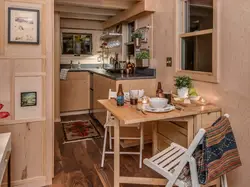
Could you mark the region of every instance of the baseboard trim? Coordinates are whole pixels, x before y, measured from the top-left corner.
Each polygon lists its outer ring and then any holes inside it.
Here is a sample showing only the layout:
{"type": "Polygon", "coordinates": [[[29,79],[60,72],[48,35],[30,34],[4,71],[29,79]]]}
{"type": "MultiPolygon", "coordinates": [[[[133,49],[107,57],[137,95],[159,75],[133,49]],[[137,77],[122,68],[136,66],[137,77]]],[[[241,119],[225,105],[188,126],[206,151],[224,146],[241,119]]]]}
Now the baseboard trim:
{"type": "Polygon", "coordinates": [[[61,122],[61,118],[55,118],[54,122],[56,123],[60,123],[61,122]]]}
{"type": "Polygon", "coordinates": [[[89,110],[83,110],[85,111],[80,111],[68,112],[64,112],[60,114],[61,117],[66,116],[79,115],[85,114],[89,114],[89,110]]]}
{"type": "MultiPolygon", "coordinates": [[[[44,176],[40,176],[42,177],[38,177],[22,180],[12,181],[11,184],[11,186],[16,187],[41,187],[46,186],[46,177],[44,176]]],[[[6,187],[8,186],[7,183],[3,183],[2,186],[2,187],[6,187]]]]}

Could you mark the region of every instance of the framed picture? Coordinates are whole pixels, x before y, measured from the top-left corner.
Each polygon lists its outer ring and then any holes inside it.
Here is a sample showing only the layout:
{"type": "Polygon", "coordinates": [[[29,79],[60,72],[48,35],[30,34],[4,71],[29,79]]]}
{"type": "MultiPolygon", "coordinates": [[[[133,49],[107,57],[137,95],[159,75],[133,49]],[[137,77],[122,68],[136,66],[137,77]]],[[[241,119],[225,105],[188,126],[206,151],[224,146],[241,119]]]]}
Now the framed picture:
{"type": "Polygon", "coordinates": [[[29,9],[15,8],[9,7],[8,10],[8,43],[12,43],[31,44],[39,44],[40,34],[40,11],[38,10],[29,9]]]}
{"type": "Polygon", "coordinates": [[[37,92],[21,92],[21,107],[27,107],[36,106],[37,104],[37,92]]]}

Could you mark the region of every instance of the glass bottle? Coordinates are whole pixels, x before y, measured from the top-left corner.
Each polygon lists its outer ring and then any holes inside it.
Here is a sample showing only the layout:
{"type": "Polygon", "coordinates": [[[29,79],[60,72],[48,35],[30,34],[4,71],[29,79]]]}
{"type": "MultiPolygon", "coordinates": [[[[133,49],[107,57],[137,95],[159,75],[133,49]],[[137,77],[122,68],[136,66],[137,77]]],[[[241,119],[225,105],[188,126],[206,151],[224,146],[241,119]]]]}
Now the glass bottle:
{"type": "Polygon", "coordinates": [[[161,82],[158,82],[158,86],[156,92],[156,97],[160,97],[163,98],[164,96],[162,88],[161,82]]]}
{"type": "Polygon", "coordinates": [[[122,84],[119,84],[117,95],[117,106],[124,106],[124,92],[123,94],[122,84]]]}

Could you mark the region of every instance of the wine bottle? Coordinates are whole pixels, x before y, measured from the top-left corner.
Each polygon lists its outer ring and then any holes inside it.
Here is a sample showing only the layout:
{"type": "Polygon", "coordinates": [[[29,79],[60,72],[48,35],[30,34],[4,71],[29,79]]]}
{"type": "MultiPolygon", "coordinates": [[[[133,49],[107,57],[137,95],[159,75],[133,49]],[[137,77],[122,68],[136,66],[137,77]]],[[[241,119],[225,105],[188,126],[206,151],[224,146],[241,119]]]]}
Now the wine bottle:
{"type": "Polygon", "coordinates": [[[162,88],[161,82],[158,82],[158,86],[156,92],[156,97],[160,97],[163,98],[164,96],[162,88]]]}
{"type": "Polygon", "coordinates": [[[122,84],[119,84],[117,95],[117,106],[124,106],[124,92],[123,94],[122,84]]]}

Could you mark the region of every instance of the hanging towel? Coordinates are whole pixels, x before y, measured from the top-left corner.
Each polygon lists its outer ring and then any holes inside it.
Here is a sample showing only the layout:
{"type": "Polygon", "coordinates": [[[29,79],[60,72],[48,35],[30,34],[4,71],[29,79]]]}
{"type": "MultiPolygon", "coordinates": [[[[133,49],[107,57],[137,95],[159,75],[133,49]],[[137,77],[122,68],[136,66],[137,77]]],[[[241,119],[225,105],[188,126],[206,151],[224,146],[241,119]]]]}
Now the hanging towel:
{"type": "Polygon", "coordinates": [[[201,184],[206,184],[216,179],[234,169],[242,165],[234,136],[232,130],[229,119],[226,117],[220,117],[211,127],[205,128],[206,132],[204,138],[200,147],[195,151],[194,156],[197,162],[199,182],[201,184]]]}
{"type": "Polygon", "coordinates": [[[62,80],[66,80],[67,78],[67,76],[69,69],[61,69],[60,74],[60,79],[62,80]]]}

